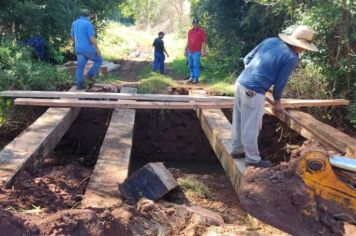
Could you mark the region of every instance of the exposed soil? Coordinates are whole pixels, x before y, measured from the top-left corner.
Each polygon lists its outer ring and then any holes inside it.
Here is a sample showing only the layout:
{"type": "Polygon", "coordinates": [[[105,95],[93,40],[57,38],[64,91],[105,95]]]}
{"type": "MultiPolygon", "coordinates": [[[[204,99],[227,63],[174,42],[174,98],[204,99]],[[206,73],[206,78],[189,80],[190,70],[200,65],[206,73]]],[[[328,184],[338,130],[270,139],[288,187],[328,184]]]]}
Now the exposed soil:
{"type": "Polygon", "coordinates": [[[185,110],[154,110],[150,111],[144,110],[137,110],[136,115],[132,156],[133,160],[138,159],[144,159],[150,161],[179,160],[197,160],[214,161],[216,158],[211,146],[202,129],[199,121],[196,115],[195,111],[185,110]]]}
{"type": "Polygon", "coordinates": [[[297,168],[302,153],[308,150],[322,150],[318,145],[308,141],[299,149],[293,152],[290,162],[284,162],[277,166],[268,169],[252,168],[248,168],[244,176],[240,190],[239,197],[243,205],[248,212],[255,217],[263,221],[294,235],[343,235],[345,232],[343,225],[343,221],[335,217],[336,213],[344,213],[343,209],[329,202],[323,200],[314,195],[313,191],[305,185],[303,181],[297,174],[297,168]]]}
{"type": "Polygon", "coordinates": [[[155,203],[149,200],[142,200],[135,206],[124,204],[119,208],[103,210],[93,209],[73,209],[61,210],[54,213],[44,209],[20,210],[16,211],[12,208],[0,206],[0,235],[116,235],[209,235],[224,232],[225,235],[256,235],[277,234],[281,235],[279,231],[274,231],[265,226],[256,227],[249,222],[239,203],[236,195],[227,177],[223,175],[202,175],[188,174],[179,170],[170,168],[176,180],[190,178],[194,178],[207,186],[211,193],[210,197],[202,197],[193,191],[189,191],[179,188],[165,197],[165,199],[155,203]],[[184,199],[177,205],[177,201],[184,199]]]}

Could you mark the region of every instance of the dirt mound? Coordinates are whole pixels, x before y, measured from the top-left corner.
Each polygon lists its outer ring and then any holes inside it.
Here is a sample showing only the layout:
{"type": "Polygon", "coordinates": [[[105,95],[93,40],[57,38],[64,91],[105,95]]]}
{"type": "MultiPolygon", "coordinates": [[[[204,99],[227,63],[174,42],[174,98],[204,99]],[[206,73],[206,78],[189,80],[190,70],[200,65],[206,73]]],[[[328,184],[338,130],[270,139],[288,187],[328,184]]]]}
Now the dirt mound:
{"type": "Polygon", "coordinates": [[[58,166],[46,167],[33,176],[25,171],[21,172],[15,181],[12,189],[2,189],[0,192],[0,206],[9,207],[16,209],[30,210],[36,208],[43,212],[54,212],[61,209],[67,209],[76,205],[80,200],[86,186],[81,182],[91,176],[91,169],[75,164],[71,163],[63,166],[58,166]]]}
{"type": "Polygon", "coordinates": [[[104,234],[104,228],[100,221],[100,219],[96,213],[90,210],[67,210],[58,212],[54,214],[34,215],[29,215],[21,213],[13,213],[0,208],[0,235],[10,235],[14,236],[19,235],[76,235],[80,236],[93,235],[99,236],[104,234]]]}
{"type": "Polygon", "coordinates": [[[326,210],[325,206],[326,202],[314,197],[313,191],[305,185],[301,178],[296,173],[297,168],[302,151],[311,148],[310,143],[308,143],[292,154],[290,163],[284,162],[277,166],[268,169],[252,168],[248,168],[246,172],[241,185],[239,197],[242,204],[248,213],[257,218],[265,222],[294,235],[342,235],[344,232],[343,223],[334,218],[332,214],[326,210]]]}

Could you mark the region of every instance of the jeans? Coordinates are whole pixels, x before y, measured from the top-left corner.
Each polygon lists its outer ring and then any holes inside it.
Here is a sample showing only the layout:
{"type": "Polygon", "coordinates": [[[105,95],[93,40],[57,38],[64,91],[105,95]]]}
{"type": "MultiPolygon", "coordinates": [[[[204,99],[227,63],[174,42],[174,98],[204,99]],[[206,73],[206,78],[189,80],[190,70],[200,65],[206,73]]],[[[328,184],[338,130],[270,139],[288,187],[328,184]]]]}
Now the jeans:
{"type": "Polygon", "coordinates": [[[76,54],[77,56],[77,62],[78,60],[76,71],[76,80],[77,88],[79,89],[83,89],[84,87],[84,70],[88,60],[92,60],[94,63],[92,67],[87,74],[86,77],[93,77],[98,73],[103,60],[96,52],[82,52],[76,54]]]}
{"type": "Polygon", "coordinates": [[[233,112],[233,118],[231,136],[231,154],[237,154],[245,152],[246,162],[249,163],[257,163],[261,160],[260,153],[258,147],[258,139],[259,133],[262,127],[262,120],[264,112],[265,95],[257,93],[251,97],[246,94],[247,89],[241,85],[236,81],[235,88],[235,92],[233,112]]]}
{"type": "Polygon", "coordinates": [[[199,81],[200,71],[200,64],[201,52],[189,52],[188,57],[188,61],[190,72],[190,78],[194,81],[198,82],[199,81]]]}
{"type": "Polygon", "coordinates": [[[164,53],[155,52],[154,55],[153,71],[155,71],[159,70],[161,74],[162,73],[164,72],[164,65],[165,57],[164,53]]]}

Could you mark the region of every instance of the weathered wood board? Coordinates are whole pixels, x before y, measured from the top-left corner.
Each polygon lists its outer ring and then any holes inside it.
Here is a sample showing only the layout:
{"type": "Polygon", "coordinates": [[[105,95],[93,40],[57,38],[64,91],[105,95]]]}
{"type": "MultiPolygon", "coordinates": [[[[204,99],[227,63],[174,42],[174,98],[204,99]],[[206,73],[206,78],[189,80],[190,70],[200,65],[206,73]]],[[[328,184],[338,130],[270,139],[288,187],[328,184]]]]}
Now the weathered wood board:
{"type": "Polygon", "coordinates": [[[161,163],[149,163],[137,171],[133,174],[122,184],[119,187],[121,195],[130,202],[135,203],[142,197],[149,199],[153,201],[157,201],[170,191],[177,186],[177,184],[172,175],[166,167],[161,163]]]}
{"type": "MultiPolygon", "coordinates": [[[[83,207],[102,208],[107,208],[117,206],[121,201],[118,190],[118,184],[123,183],[128,176],[129,165],[130,161],[135,115],[135,110],[127,109],[114,109],[109,126],[100,150],[99,156],[81,204],[83,207]]],[[[136,89],[124,87],[120,91],[136,93],[136,89]]]]}
{"type": "Polygon", "coordinates": [[[5,187],[9,188],[12,185],[14,178],[19,171],[25,168],[32,170],[36,170],[41,164],[43,160],[55,147],[69,128],[78,115],[81,108],[50,108],[30,126],[25,130],[2,150],[0,153],[0,180],[5,181],[5,187]]]}

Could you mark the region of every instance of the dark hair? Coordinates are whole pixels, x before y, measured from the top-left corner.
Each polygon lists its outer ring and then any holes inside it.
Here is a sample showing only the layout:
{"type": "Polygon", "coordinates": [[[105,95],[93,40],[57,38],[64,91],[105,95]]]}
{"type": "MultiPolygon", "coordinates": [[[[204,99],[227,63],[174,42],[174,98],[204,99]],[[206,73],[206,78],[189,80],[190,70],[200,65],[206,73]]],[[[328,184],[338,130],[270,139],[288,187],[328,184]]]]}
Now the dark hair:
{"type": "Polygon", "coordinates": [[[80,12],[81,16],[86,16],[87,17],[91,16],[91,14],[90,10],[86,9],[80,9],[80,12]]]}
{"type": "Polygon", "coordinates": [[[199,24],[199,19],[198,18],[194,18],[192,21],[192,24],[199,24]]]}
{"type": "Polygon", "coordinates": [[[160,31],[158,34],[158,36],[165,35],[164,32],[160,31]]]}

